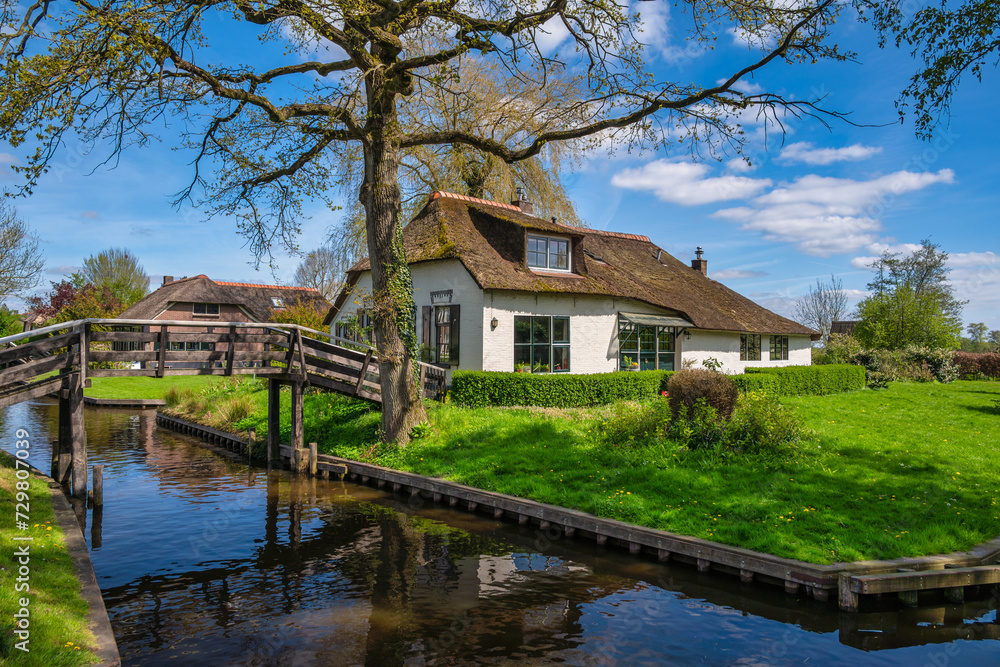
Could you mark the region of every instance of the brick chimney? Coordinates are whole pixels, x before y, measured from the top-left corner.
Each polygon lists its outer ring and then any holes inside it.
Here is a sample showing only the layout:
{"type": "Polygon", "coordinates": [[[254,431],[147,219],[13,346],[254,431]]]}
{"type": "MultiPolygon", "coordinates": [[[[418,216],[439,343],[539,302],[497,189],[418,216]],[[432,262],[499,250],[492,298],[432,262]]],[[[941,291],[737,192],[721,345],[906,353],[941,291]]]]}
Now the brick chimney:
{"type": "Polygon", "coordinates": [[[516,199],[511,202],[512,205],[519,207],[522,213],[529,215],[533,215],[533,203],[527,200],[526,194],[523,187],[516,187],[516,199]]]}
{"type": "Polygon", "coordinates": [[[164,286],[174,282],[174,277],[172,276],[165,275],[164,277],[163,275],[163,280],[162,285],[164,286]]]}
{"type": "Polygon", "coordinates": [[[703,259],[703,250],[701,246],[698,246],[696,250],[696,258],[691,261],[691,268],[700,272],[707,277],[707,260],[703,259]]]}

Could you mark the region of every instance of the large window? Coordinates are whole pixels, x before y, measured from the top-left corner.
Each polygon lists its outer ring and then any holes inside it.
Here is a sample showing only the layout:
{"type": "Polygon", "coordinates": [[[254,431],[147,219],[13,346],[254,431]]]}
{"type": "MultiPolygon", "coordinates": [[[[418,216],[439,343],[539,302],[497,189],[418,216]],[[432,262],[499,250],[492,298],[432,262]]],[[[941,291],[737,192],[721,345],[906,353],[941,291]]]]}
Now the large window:
{"type": "Polygon", "coordinates": [[[769,342],[770,348],[770,360],[789,360],[789,349],[788,336],[780,336],[772,335],[769,342]]]}
{"type": "Polygon", "coordinates": [[[532,316],[514,316],[514,360],[515,368],[529,368],[534,372],[570,372],[570,321],[568,317],[532,316]]]}
{"type": "Polygon", "coordinates": [[[421,359],[430,363],[446,364],[453,367],[459,366],[460,339],[459,341],[461,312],[460,304],[436,305],[423,307],[421,329],[421,359]]]}
{"type": "Polygon", "coordinates": [[[337,323],[334,328],[334,337],[369,345],[373,345],[374,336],[373,335],[373,321],[369,311],[365,309],[358,309],[353,313],[337,323]]]}
{"type": "Polygon", "coordinates": [[[527,262],[529,267],[561,271],[569,271],[570,267],[569,252],[569,241],[565,239],[528,235],[527,262]]]}
{"type": "Polygon", "coordinates": [[[193,303],[193,314],[196,315],[219,316],[220,312],[220,305],[216,303],[193,303]]]}
{"type": "Polygon", "coordinates": [[[451,357],[451,306],[437,306],[435,309],[435,327],[436,359],[439,363],[448,361],[451,357]]]}
{"type": "Polygon", "coordinates": [[[761,337],[757,334],[742,334],[740,346],[740,361],[759,361],[761,358],[761,337]]]}
{"type": "Polygon", "coordinates": [[[619,331],[619,368],[625,370],[633,367],[637,363],[640,370],[674,370],[675,333],[672,327],[636,325],[621,321],[619,331]]]}

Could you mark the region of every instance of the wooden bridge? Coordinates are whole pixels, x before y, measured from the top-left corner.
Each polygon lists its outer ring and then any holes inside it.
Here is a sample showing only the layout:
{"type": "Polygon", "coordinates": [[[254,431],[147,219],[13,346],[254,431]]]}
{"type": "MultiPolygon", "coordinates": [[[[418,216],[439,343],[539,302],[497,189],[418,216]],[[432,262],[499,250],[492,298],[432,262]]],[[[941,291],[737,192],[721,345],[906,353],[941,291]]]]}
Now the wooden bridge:
{"type": "MultiPolygon", "coordinates": [[[[59,395],[59,437],[53,447],[51,476],[64,485],[72,484],[72,496],[87,499],[86,439],[83,418],[83,389],[90,386],[90,377],[104,377],[200,375],[254,375],[268,380],[268,459],[279,460],[279,395],[282,384],[291,387],[292,450],[303,449],[303,389],[311,386],[381,404],[378,361],[371,346],[341,339],[299,325],[240,322],[211,322],[90,319],[63,323],[0,339],[0,408],[45,395],[59,395]]],[[[420,362],[420,384],[423,397],[441,399],[445,390],[445,371],[420,362]]]]}

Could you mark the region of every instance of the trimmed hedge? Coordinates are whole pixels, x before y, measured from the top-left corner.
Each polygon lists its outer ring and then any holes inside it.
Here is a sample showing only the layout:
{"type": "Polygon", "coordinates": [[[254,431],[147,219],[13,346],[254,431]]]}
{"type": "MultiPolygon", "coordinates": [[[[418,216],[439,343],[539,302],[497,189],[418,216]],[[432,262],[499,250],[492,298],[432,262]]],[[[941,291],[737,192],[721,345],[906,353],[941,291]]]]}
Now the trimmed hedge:
{"type": "Polygon", "coordinates": [[[513,406],[578,407],[607,404],[623,400],[639,400],[653,398],[665,391],[671,371],[618,372],[595,374],[541,374],[483,371],[456,371],[452,377],[450,396],[455,403],[470,407],[509,407],[513,406]]]}
{"type": "Polygon", "coordinates": [[[835,365],[793,366],[766,368],[756,367],[746,368],[745,373],[749,375],[761,374],[777,378],[779,383],[778,393],[782,395],[822,395],[856,390],[866,388],[866,376],[865,367],[845,364],[833,364],[835,365]]]}
{"type": "Polygon", "coordinates": [[[955,352],[952,358],[953,362],[957,365],[961,376],[975,378],[982,377],[1000,379],[1000,353],[991,353],[955,352]]]}
{"type": "Polygon", "coordinates": [[[761,391],[770,394],[780,394],[781,384],[779,377],[764,373],[754,373],[747,375],[729,375],[730,379],[735,383],[740,393],[748,393],[754,391],[761,391]]]}

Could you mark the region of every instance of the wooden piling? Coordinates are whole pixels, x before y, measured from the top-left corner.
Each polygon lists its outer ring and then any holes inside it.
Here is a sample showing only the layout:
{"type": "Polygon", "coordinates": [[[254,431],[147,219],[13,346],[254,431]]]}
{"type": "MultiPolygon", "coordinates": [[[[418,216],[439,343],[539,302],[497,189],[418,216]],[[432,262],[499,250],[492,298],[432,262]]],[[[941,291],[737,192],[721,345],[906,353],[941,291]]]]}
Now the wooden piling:
{"type": "Polygon", "coordinates": [[[248,432],[247,453],[248,459],[252,461],[253,454],[256,447],[256,432],[255,428],[250,428],[248,432]]]}
{"type": "Polygon", "coordinates": [[[86,503],[87,498],[87,465],[86,436],[84,420],[83,388],[79,373],[71,373],[65,379],[60,393],[59,408],[59,452],[55,480],[65,486],[72,480],[72,496],[86,503]]]}
{"type": "Polygon", "coordinates": [[[268,399],[267,422],[268,426],[267,439],[267,463],[270,470],[281,465],[279,433],[280,427],[280,383],[273,379],[268,379],[267,383],[268,391],[268,399]]]}
{"type": "Polygon", "coordinates": [[[104,465],[93,465],[93,503],[95,511],[103,507],[103,475],[104,465]]]}
{"type": "Polygon", "coordinates": [[[318,447],[317,443],[313,442],[309,444],[309,474],[314,477],[317,475],[318,467],[318,447]]]}
{"type": "Polygon", "coordinates": [[[304,384],[300,381],[292,381],[291,386],[291,445],[293,449],[300,449],[304,447],[303,402],[303,394],[304,384]]]}

